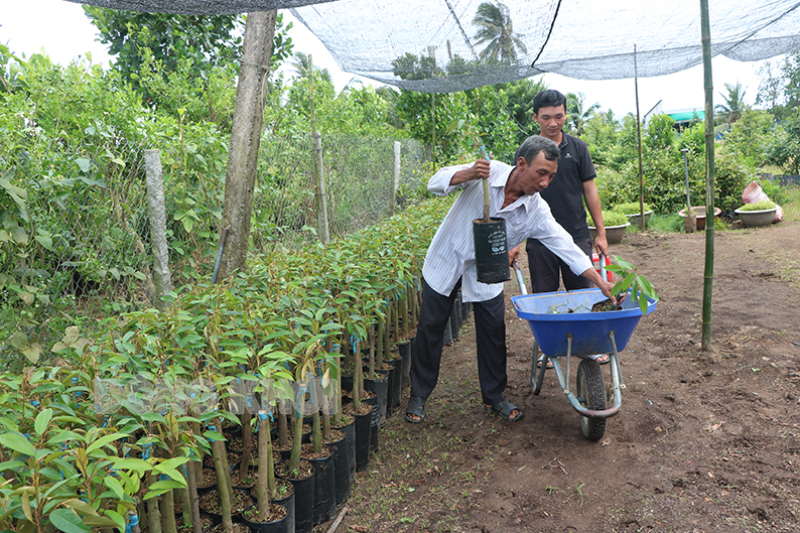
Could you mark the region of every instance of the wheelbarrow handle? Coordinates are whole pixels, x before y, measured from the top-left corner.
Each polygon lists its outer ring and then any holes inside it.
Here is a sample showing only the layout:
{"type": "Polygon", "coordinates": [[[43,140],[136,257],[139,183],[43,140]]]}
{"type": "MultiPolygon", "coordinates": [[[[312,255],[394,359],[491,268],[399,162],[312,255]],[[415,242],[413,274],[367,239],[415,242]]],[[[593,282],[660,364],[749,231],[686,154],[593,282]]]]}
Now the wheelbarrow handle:
{"type": "Polygon", "coordinates": [[[601,252],[599,255],[600,273],[601,277],[604,281],[608,281],[608,275],[605,266],[605,256],[606,255],[601,252]]]}
{"type": "Polygon", "coordinates": [[[514,259],[511,264],[515,271],[516,276],[520,289],[520,294],[524,295],[528,294],[526,288],[525,282],[521,271],[518,266],[516,259],[514,259]]]}

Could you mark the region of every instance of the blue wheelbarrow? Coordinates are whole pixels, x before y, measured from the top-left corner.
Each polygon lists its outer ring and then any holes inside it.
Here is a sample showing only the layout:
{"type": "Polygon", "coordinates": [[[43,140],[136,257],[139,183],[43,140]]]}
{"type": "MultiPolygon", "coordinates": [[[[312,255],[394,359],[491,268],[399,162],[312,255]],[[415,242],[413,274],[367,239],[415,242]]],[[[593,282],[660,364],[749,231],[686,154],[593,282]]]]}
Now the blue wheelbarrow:
{"type": "MultiPolygon", "coordinates": [[[[597,288],[563,292],[528,294],[520,270],[514,265],[522,295],[510,298],[518,316],[528,321],[534,336],[533,357],[531,367],[531,385],[536,396],[540,393],[548,361],[552,362],[559,385],[572,407],[579,413],[582,433],[591,442],[601,439],[605,433],[606,419],[619,413],[622,401],[621,390],[625,388],[619,362],[619,354],[626,346],[643,314],[639,306],[633,302],[629,294],[622,303],[622,309],[600,312],[591,312],[592,307],[607,298],[597,288]],[[599,362],[586,357],[595,354],[610,354],[611,386],[607,391],[599,362]],[[574,392],[569,387],[570,363],[573,356],[579,359],[574,392]],[[537,373],[539,350],[545,354],[537,373]],[[566,369],[562,369],[560,360],[565,360],[566,369]]],[[[656,302],[648,299],[647,315],[655,310],[656,302]]]]}

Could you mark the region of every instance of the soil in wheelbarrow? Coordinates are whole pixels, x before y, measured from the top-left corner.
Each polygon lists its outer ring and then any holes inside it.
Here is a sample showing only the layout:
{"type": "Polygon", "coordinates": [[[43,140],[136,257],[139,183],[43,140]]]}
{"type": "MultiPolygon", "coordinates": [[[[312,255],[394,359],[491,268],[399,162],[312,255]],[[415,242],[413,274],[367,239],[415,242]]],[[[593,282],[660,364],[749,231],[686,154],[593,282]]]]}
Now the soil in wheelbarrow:
{"type": "MultiPolygon", "coordinates": [[[[610,246],[611,252],[631,261],[654,284],[661,297],[656,312],[643,318],[620,357],[625,384],[621,414],[608,420],[605,436],[595,443],[584,439],[578,419],[549,371],[539,396],[533,396],[530,385],[531,330],[507,302],[507,321],[509,385],[505,397],[524,410],[524,419],[513,424],[484,414],[478,384],[473,318],[469,319],[455,342],[444,348],[439,384],[427,402],[427,418],[421,425],[408,424],[403,417],[408,389],[399,414],[389,418],[381,431],[381,446],[364,472],[359,472],[345,517],[337,532],[636,532],[800,532],[800,324],[800,224],[784,223],[765,229],[716,232],[711,334],[712,351],[701,351],[701,320],[705,240],[703,234],[629,234],[622,243],[610,246]]],[[[505,283],[506,298],[519,294],[515,280],[505,283]]],[[[328,523],[317,526],[316,531],[327,531],[328,523]]],[[[577,364],[571,364],[572,387],[577,364]]],[[[608,365],[601,367],[608,383],[608,365]]]]}

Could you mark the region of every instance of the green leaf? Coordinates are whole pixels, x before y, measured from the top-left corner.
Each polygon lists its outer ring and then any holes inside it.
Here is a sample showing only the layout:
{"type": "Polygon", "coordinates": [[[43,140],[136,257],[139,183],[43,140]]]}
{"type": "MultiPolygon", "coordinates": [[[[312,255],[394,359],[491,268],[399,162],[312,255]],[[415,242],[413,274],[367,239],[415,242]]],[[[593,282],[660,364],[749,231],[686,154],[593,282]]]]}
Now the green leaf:
{"type": "Polygon", "coordinates": [[[90,516],[92,515],[97,516],[97,511],[88,503],[80,499],[74,498],[63,501],[63,505],[69,507],[78,513],[82,515],[86,515],[90,516]]]}
{"type": "Polygon", "coordinates": [[[126,528],[126,524],[125,520],[122,515],[115,511],[108,509],[104,512],[109,518],[115,522],[116,526],[120,531],[124,531],[126,528]]]}
{"type": "Polygon", "coordinates": [[[652,284],[646,278],[640,277],[639,279],[641,287],[642,293],[646,296],[655,301],[658,301],[658,297],[654,288],[652,284]]]}
{"type": "Polygon", "coordinates": [[[647,310],[648,303],[646,298],[640,298],[639,301],[639,306],[641,310],[643,315],[646,314],[647,310]]]}
{"type": "Polygon", "coordinates": [[[76,164],[78,165],[82,172],[87,173],[88,173],[90,169],[91,161],[88,159],[83,158],[79,158],[75,160],[76,164]]]}
{"type": "Polygon", "coordinates": [[[630,263],[615,255],[613,255],[614,260],[616,264],[617,264],[627,271],[630,271],[634,270],[634,266],[630,263]]]}
{"type": "Polygon", "coordinates": [[[22,227],[16,225],[11,228],[11,236],[12,240],[18,244],[23,245],[27,244],[28,238],[26,233],[22,227]]]}
{"type": "Polygon", "coordinates": [[[148,493],[146,493],[143,499],[147,500],[153,497],[158,496],[165,493],[170,490],[184,488],[184,485],[176,481],[172,480],[161,480],[152,484],[149,488],[150,489],[148,493]]]}
{"type": "Polygon", "coordinates": [[[50,514],[50,521],[53,526],[66,533],[90,533],[91,531],[83,522],[79,516],[69,509],[59,509],[50,514]]]}
{"type": "Polygon", "coordinates": [[[112,442],[128,436],[128,435],[121,433],[115,433],[108,435],[104,436],[93,442],[87,449],[87,453],[90,453],[95,450],[112,442]]]}
{"type": "Polygon", "coordinates": [[[29,456],[35,456],[35,449],[32,443],[22,434],[16,431],[10,431],[0,435],[0,444],[7,448],[29,456]]]}
{"type": "Polygon", "coordinates": [[[160,472],[159,467],[169,469],[174,469],[188,462],[191,459],[188,457],[176,457],[161,462],[156,465],[155,469],[160,472]]]}
{"type": "Polygon", "coordinates": [[[117,478],[113,476],[106,476],[103,481],[106,487],[107,487],[113,491],[117,497],[121,500],[124,498],[125,494],[124,488],[117,478]]]}
{"type": "Polygon", "coordinates": [[[32,363],[37,363],[41,354],[43,349],[40,343],[34,342],[29,346],[22,350],[22,352],[28,360],[32,363]]]}
{"type": "Polygon", "coordinates": [[[182,488],[186,488],[187,486],[186,480],[182,474],[176,470],[171,468],[166,468],[158,464],[154,465],[154,469],[160,473],[168,476],[174,481],[178,482],[182,488]]]}
{"type": "Polygon", "coordinates": [[[223,435],[215,431],[207,431],[203,433],[204,437],[210,440],[219,441],[224,441],[226,440],[223,435]]]}
{"type": "Polygon", "coordinates": [[[37,235],[35,238],[36,241],[49,251],[53,251],[53,244],[52,239],[48,236],[41,235],[37,235]]]}
{"type": "Polygon", "coordinates": [[[148,472],[152,469],[152,465],[142,459],[134,458],[119,458],[109,457],[112,463],[114,468],[120,470],[133,470],[142,473],[148,472]]]}
{"type": "Polygon", "coordinates": [[[39,413],[36,418],[34,428],[37,434],[42,435],[44,434],[48,427],[53,415],[53,410],[48,408],[39,413]]]}

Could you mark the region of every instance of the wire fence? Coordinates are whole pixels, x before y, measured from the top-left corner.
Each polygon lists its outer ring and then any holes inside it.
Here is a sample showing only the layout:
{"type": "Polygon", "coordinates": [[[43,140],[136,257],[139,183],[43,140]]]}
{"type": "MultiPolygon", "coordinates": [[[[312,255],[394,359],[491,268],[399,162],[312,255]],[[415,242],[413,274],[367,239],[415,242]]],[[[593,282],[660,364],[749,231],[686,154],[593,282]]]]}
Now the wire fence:
{"type": "MultiPolygon", "coordinates": [[[[262,141],[254,203],[252,235],[254,253],[268,252],[277,243],[290,248],[316,240],[320,230],[317,191],[312,165],[312,146],[310,138],[270,137],[262,141]]],[[[392,214],[395,160],[394,141],[342,135],[329,135],[322,138],[323,161],[322,174],[325,183],[328,225],[330,236],[342,236],[374,224],[392,214]]],[[[399,180],[396,196],[397,207],[401,208],[423,197],[430,167],[426,163],[425,151],[419,142],[406,140],[400,143],[399,166],[399,180]]]]}
{"type": "MultiPolygon", "coordinates": [[[[83,331],[93,329],[104,317],[151,306],[156,297],[153,279],[153,261],[144,158],[146,148],[111,136],[91,145],[32,153],[23,150],[2,178],[10,185],[24,191],[24,238],[0,243],[0,357],[8,364],[24,364],[21,353],[38,352],[48,357],[53,344],[61,339],[67,326],[80,325],[83,331]]],[[[398,209],[423,198],[430,169],[421,143],[405,140],[400,144],[399,183],[395,194],[395,140],[344,136],[323,137],[323,168],[331,236],[342,236],[376,223],[392,214],[392,201],[396,196],[398,209]]],[[[251,254],[265,253],[279,245],[291,249],[317,240],[318,212],[310,138],[266,137],[261,141],[251,228],[251,254]]],[[[209,176],[190,167],[197,158],[178,157],[181,148],[161,147],[167,228],[173,284],[177,287],[203,277],[212,269],[217,248],[224,187],[224,164],[209,176]]],[[[221,151],[223,143],[207,149],[221,151]]],[[[223,163],[227,154],[215,154],[223,163]]]]}

